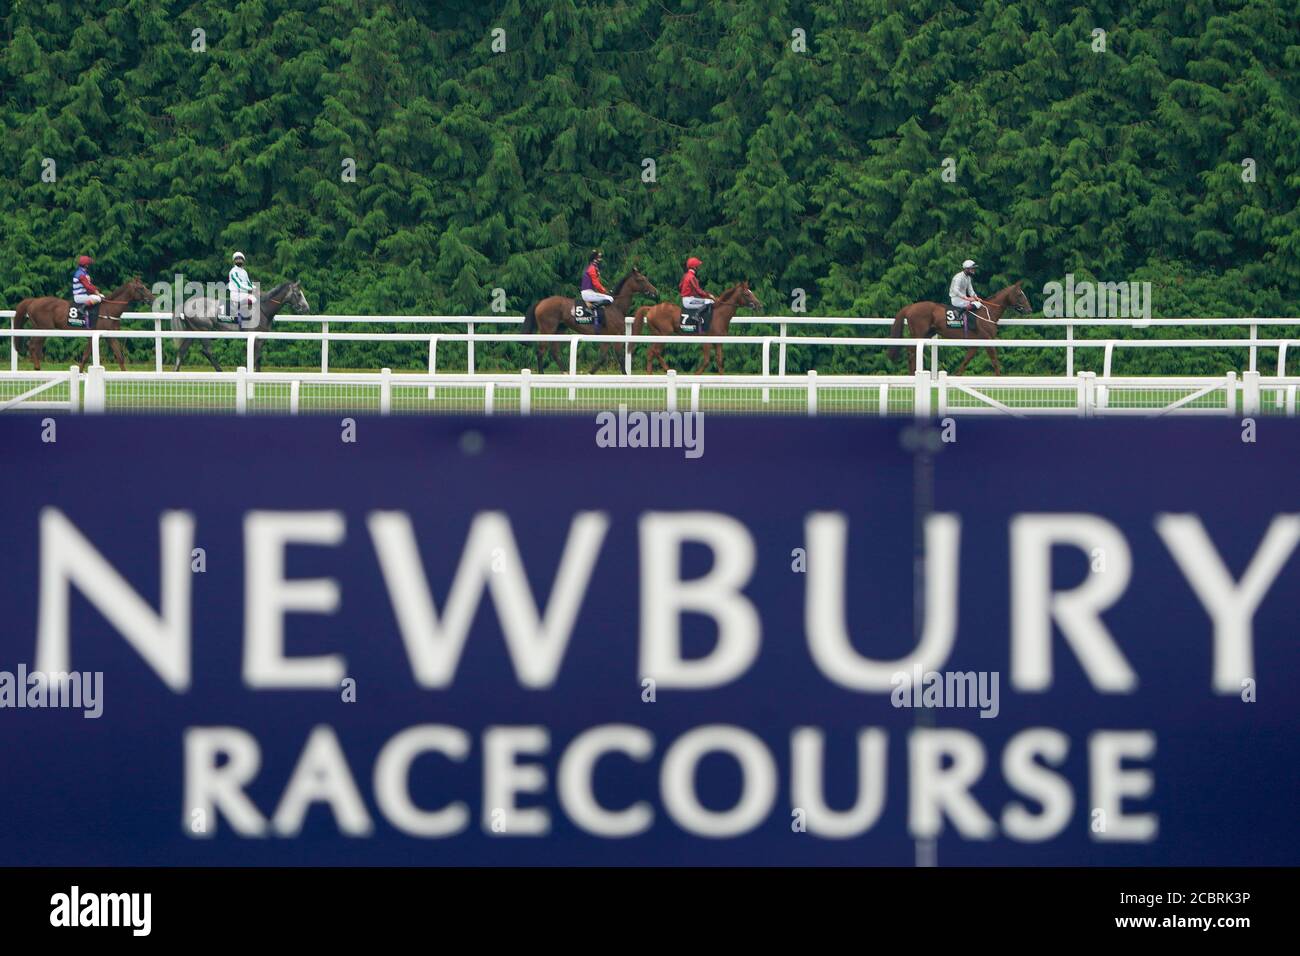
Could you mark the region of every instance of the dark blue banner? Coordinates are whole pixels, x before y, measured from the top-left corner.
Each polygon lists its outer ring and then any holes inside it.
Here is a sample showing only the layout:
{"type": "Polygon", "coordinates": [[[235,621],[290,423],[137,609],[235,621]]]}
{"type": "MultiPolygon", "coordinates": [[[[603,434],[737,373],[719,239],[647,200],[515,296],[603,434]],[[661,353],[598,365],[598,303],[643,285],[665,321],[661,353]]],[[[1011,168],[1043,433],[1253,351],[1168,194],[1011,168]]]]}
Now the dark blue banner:
{"type": "Polygon", "coordinates": [[[730,419],[715,415],[655,447],[632,447],[632,424],[584,419],[358,419],[351,432],[336,419],[60,417],[53,432],[34,417],[0,419],[0,611],[0,865],[857,864],[1296,865],[1298,622],[1300,618],[1300,428],[1264,420],[1248,442],[1234,421],[964,421],[920,436],[908,422],[850,419],[730,419]]]}

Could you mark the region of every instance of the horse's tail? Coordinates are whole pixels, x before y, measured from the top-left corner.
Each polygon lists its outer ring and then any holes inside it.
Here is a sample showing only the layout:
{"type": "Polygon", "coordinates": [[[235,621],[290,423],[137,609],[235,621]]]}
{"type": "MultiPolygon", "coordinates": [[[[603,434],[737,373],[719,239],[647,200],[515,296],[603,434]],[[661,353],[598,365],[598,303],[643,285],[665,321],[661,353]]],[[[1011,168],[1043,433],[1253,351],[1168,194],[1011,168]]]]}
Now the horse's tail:
{"type": "Polygon", "coordinates": [[[652,306],[642,306],[637,308],[635,313],[632,331],[631,335],[639,335],[643,326],[645,317],[652,306]]]}
{"type": "MultiPolygon", "coordinates": [[[[899,311],[896,315],[891,327],[890,338],[902,338],[903,326],[907,310],[906,308],[899,311]]],[[[888,350],[888,356],[891,361],[897,359],[899,352],[899,346],[891,346],[888,350]]]]}
{"type": "Polygon", "coordinates": [[[524,318],[523,333],[530,334],[536,331],[537,325],[535,312],[536,306],[536,302],[528,307],[524,318]]]}
{"type": "MultiPolygon", "coordinates": [[[[16,330],[24,327],[29,317],[29,310],[31,299],[27,298],[20,301],[15,308],[12,328],[16,330]]],[[[21,352],[22,345],[22,341],[15,336],[12,340],[14,352],[21,352]]]]}

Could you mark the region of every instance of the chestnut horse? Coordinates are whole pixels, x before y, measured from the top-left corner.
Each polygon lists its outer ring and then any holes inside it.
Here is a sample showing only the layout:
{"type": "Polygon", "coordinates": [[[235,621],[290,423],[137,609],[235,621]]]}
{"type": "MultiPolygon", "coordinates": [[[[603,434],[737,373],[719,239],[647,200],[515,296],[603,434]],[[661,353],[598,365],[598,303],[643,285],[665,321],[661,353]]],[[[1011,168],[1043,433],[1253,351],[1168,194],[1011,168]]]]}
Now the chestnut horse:
{"type": "MultiPolygon", "coordinates": [[[[658,295],[657,290],[639,268],[635,267],[615,287],[612,293],[614,301],[604,306],[604,322],[600,327],[575,322],[572,315],[575,299],[563,296],[550,296],[535,303],[526,311],[523,329],[524,333],[555,334],[562,325],[579,334],[623,335],[626,327],[625,319],[635,294],[658,295]]],[[[562,370],[567,371],[567,367],[559,358],[559,341],[538,343],[538,371],[542,372],[547,351],[562,370]]],[[[601,345],[600,364],[610,356],[611,342],[601,345]]],[[[615,358],[615,362],[621,370],[622,366],[615,358]]]]}
{"type": "MultiPolygon", "coordinates": [[[[949,328],[946,318],[952,306],[934,302],[923,301],[912,303],[898,312],[891,327],[891,338],[901,337],[905,320],[909,328],[911,338],[922,338],[937,334],[945,338],[994,339],[997,334],[999,321],[1008,306],[1025,315],[1031,311],[1029,300],[1021,288],[1022,281],[1004,288],[988,299],[981,299],[986,308],[977,311],[978,319],[973,312],[967,323],[976,327],[973,336],[964,328],[949,328]]],[[[970,347],[955,374],[961,375],[979,348],[970,347]]],[[[995,347],[986,347],[996,375],[1001,375],[1001,370],[995,347]]],[[[909,371],[915,372],[915,352],[909,348],[908,357],[909,371]]],[[[897,359],[898,347],[888,349],[889,359],[897,359]]]]}
{"type": "MultiPolygon", "coordinates": [[[[104,299],[99,308],[98,320],[95,329],[72,329],[67,323],[68,310],[73,305],[70,301],[56,297],[40,297],[24,299],[16,306],[13,324],[14,329],[22,328],[29,318],[36,329],[56,329],[91,332],[121,330],[120,315],[134,302],[152,302],[155,296],[138,277],[131,279],[104,299]]],[[[29,356],[35,369],[40,370],[43,356],[44,337],[32,337],[29,341],[29,356]]],[[[109,338],[109,344],[122,371],[127,370],[120,341],[109,338]]],[[[81,361],[82,368],[87,367],[91,357],[91,344],[87,342],[81,361]]]]}
{"type": "MultiPolygon", "coordinates": [[[[715,336],[727,336],[730,322],[738,308],[761,308],[762,304],[750,289],[748,279],[730,288],[715,300],[709,326],[704,334],[715,336]]],[[[652,333],[665,336],[679,334],[682,309],[680,303],[665,302],[637,308],[633,326],[633,335],[640,334],[643,323],[648,322],[652,333]]],[[[694,370],[697,374],[707,369],[716,351],[716,363],[719,374],[724,371],[723,344],[704,343],[700,365],[694,370]]],[[[654,360],[666,371],[670,370],[662,355],[664,343],[653,343],[649,350],[646,366],[647,374],[652,373],[654,360]]]]}

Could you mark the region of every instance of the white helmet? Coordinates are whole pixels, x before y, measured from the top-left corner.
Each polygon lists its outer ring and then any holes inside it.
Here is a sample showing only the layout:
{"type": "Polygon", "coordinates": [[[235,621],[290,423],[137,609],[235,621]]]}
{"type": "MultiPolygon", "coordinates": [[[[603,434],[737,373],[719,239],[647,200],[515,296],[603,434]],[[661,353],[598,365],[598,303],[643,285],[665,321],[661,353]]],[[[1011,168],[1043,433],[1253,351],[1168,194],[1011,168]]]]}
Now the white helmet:
{"type": "Polygon", "coordinates": [[[244,254],[240,251],[235,251],[232,257],[232,261],[238,262],[244,260],[244,254]]]}
{"type": "Polygon", "coordinates": [[[963,270],[975,268],[976,264],[974,260],[968,259],[962,263],[963,270]]]}

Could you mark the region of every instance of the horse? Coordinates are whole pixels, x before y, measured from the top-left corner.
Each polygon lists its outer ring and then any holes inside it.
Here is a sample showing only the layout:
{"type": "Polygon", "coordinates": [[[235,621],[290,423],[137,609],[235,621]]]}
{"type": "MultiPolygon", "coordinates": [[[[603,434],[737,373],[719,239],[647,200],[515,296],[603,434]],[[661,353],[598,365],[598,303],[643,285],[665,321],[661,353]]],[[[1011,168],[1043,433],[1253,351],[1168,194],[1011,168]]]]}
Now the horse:
{"type": "MultiPolygon", "coordinates": [[[[739,307],[762,308],[762,304],[750,289],[748,279],[730,288],[715,300],[709,325],[703,334],[714,336],[727,336],[730,322],[739,307]]],[[[652,332],[659,335],[680,334],[681,304],[671,302],[663,302],[638,308],[634,318],[633,335],[639,334],[644,323],[648,323],[652,332]]],[[[716,349],[716,365],[719,373],[724,373],[723,344],[702,344],[702,358],[694,373],[700,373],[707,369],[716,349]]],[[[656,359],[665,372],[670,370],[662,355],[664,343],[656,343],[650,346],[646,364],[647,375],[653,372],[653,363],[656,359]]]]}
{"type": "MultiPolygon", "coordinates": [[[[82,331],[67,325],[67,314],[73,303],[59,297],[34,297],[22,300],[16,307],[13,325],[15,329],[22,328],[29,319],[35,329],[56,329],[82,331]]],[[[118,331],[121,327],[120,316],[130,304],[137,302],[152,302],[155,296],[138,277],[134,277],[104,299],[100,305],[96,328],[83,331],[118,331]]],[[[28,347],[29,356],[36,371],[41,369],[44,345],[44,337],[31,337],[28,347]]],[[[120,340],[110,339],[109,344],[122,371],[127,369],[120,340]]],[[[90,360],[92,348],[88,341],[81,360],[81,367],[86,368],[90,360]]]]}
{"type": "MultiPolygon", "coordinates": [[[[282,306],[287,304],[300,313],[308,313],[310,309],[299,281],[286,281],[273,288],[270,292],[259,295],[257,299],[258,313],[256,325],[245,329],[238,329],[222,325],[218,320],[221,316],[221,303],[216,299],[197,297],[184,302],[181,310],[172,314],[172,330],[209,331],[246,331],[265,332],[270,330],[272,322],[282,306]]],[[[178,371],[193,339],[180,339],[173,371],[178,371]]],[[[221,372],[221,368],[213,356],[207,339],[198,339],[200,347],[215,370],[221,372]]],[[[260,357],[265,340],[257,339],[254,348],[254,371],[260,370],[260,357]]]]}
{"type": "MultiPolygon", "coordinates": [[[[981,300],[987,308],[972,313],[971,321],[975,323],[976,333],[971,337],[965,328],[949,328],[945,316],[953,307],[949,305],[926,301],[912,303],[898,312],[891,327],[891,337],[901,338],[904,321],[909,326],[911,338],[921,338],[936,334],[946,338],[965,338],[992,339],[997,336],[999,319],[1007,308],[1012,307],[1022,315],[1031,312],[1030,302],[1021,287],[1022,280],[1004,288],[990,298],[981,300]]],[[[978,347],[970,347],[955,374],[962,374],[978,350],[978,347]]],[[[996,376],[1002,374],[995,347],[986,346],[996,376]]],[[[915,353],[909,349],[908,357],[909,371],[915,372],[915,353]]],[[[889,359],[897,359],[898,349],[895,345],[888,350],[889,359]]]]}
{"type": "MultiPolygon", "coordinates": [[[[639,294],[658,296],[658,291],[638,267],[634,267],[616,286],[612,293],[614,301],[604,306],[605,321],[601,327],[579,324],[573,318],[574,298],[562,296],[550,296],[535,303],[526,311],[523,329],[524,333],[555,334],[562,325],[580,334],[624,335],[626,327],[626,316],[634,295],[639,294]]],[[[567,371],[567,367],[560,361],[558,341],[538,343],[538,372],[542,371],[547,350],[558,367],[567,371]]],[[[599,364],[603,363],[610,355],[611,343],[602,343],[599,364]]]]}

